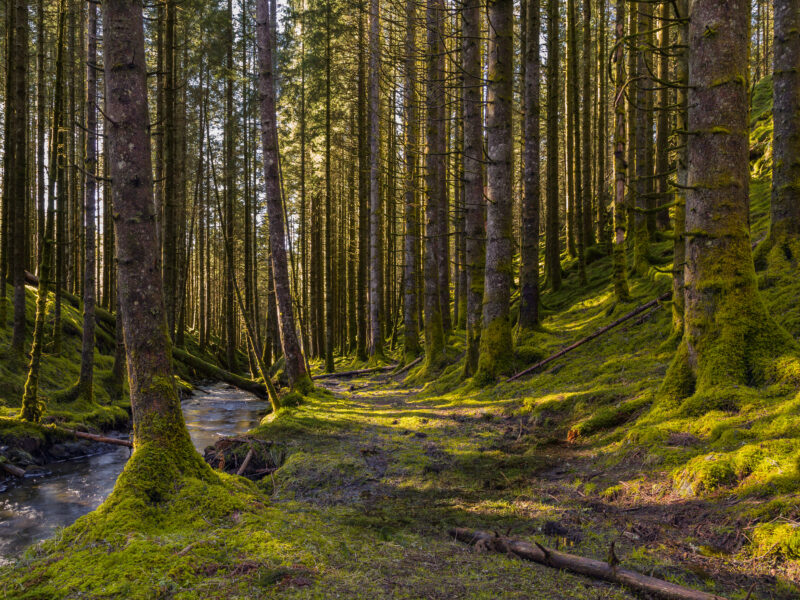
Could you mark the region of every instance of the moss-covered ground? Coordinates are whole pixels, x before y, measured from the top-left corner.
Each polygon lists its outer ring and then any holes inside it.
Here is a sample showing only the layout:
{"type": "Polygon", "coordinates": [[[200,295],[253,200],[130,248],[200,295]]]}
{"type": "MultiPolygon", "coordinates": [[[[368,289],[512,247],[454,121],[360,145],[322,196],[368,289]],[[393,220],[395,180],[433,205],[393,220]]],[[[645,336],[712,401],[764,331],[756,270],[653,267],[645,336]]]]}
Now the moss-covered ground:
{"type": "MultiPolygon", "coordinates": [[[[624,566],[731,598],[787,599],[800,597],[800,381],[786,363],[782,382],[665,404],[658,391],[677,346],[668,305],[642,314],[518,382],[479,386],[463,377],[464,331],[455,331],[447,341],[447,365],[433,374],[422,364],[397,379],[388,374],[328,382],[298,405],[268,416],[250,435],[277,443],[283,454],[279,468],[257,482],[200,468],[170,478],[156,499],[123,502],[118,496],[0,571],[0,597],[13,598],[520,598],[563,599],[635,598],[628,590],[495,554],[477,553],[447,537],[448,527],[461,526],[497,531],[596,558],[605,558],[612,541],[624,566]]],[[[610,258],[596,248],[588,250],[587,286],[579,286],[577,265],[567,260],[563,289],[543,295],[542,329],[519,336],[507,372],[525,367],[607,324],[668,289],[672,242],[655,240],[650,249],[652,270],[631,280],[631,302],[614,302],[610,258]]],[[[800,279],[796,259],[771,253],[758,265],[759,285],[769,312],[796,340],[800,339],[800,279]]],[[[769,146],[753,162],[751,237],[756,242],[767,236],[769,197],[769,146]]],[[[754,148],[770,128],[768,87],[762,81],[754,95],[754,148]]],[[[338,370],[363,366],[341,357],[338,370]]]]}

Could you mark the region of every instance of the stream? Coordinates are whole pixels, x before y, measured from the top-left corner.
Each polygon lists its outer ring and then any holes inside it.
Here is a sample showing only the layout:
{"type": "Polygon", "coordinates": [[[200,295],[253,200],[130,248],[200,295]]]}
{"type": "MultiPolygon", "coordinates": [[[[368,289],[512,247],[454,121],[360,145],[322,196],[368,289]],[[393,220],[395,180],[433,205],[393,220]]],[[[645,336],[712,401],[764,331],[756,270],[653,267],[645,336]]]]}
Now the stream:
{"type": "MultiPolygon", "coordinates": [[[[81,516],[97,508],[110,493],[130,454],[130,448],[115,446],[108,452],[45,465],[48,476],[27,478],[0,495],[0,565],[5,564],[19,555],[30,545],[52,536],[57,528],[68,526],[81,516]]],[[[242,434],[257,425],[268,409],[269,404],[246,392],[219,383],[197,388],[194,395],[182,402],[184,417],[194,445],[200,453],[223,436],[242,434]]]]}

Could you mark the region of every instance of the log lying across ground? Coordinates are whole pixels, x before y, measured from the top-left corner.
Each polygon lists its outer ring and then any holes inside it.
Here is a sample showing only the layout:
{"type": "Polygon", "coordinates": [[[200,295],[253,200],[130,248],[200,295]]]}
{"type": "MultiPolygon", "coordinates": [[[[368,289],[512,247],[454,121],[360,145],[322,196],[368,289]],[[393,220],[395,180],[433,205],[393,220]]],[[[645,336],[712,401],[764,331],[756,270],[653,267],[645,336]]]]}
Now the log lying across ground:
{"type": "Polygon", "coordinates": [[[398,370],[394,371],[391,376],[396,376],[402,374],[406,372],[418,364],[423,360],[424,356],[423,354],[415,359],[398,370]]]}
{"type": "Polygon", "coordinates": [[[602,561],[561,552],[541,546],[483,531],[475,531],[464,528],[456,528],[449,531],[451,536],[480,550],[509,554],[547,566],[619,584],[634,590],[670,600],[727,600],[721,596],[698,591],[652,577],[602,561]]]}
{"type": "Polygon", "coordinates": [[[588,336],[562,349],[545,359],[521,371],[506,379],[506,383],[511,382],[535,371],[571,351],[596,338],[626,321],[666,300],[671,296],[671,292],[667,292],[657,298],[638,307],[632,311],[608,325],[597,330],[588,336]]]}
{"type": "Polygon", "coordinates": [[[0,462],[0,470],[4,471],[15,477],[22,478],[25,474],[25,470],[12,464],[5,462],[0,462]]]}
{"type": "Polygon", "coordinates": [[[70,429],[62,428],[64,430],[79,438],[85,439],[98,442],[116,445],[132,448],[133,446],[132,442],[126,439],[108,437],[70,429]]]}
{"type": "Polygon", "coordinates": [[[173,357],[188,366],[210,378],[225,382],[232,386],[254,394],[263,398],[267,398],[267,391],[264,384],[235,374],[220,368],[197,357],[177,347],[173,347],[173,357]]]}
{"type": "Polygon", "coordinates": [[[393,365],[357,370],[329,373],[313,376],[312,379],[315,380],[343,377],[349,377],[380,372],[390,371],[396,369],[398,364],[393,365]]]}

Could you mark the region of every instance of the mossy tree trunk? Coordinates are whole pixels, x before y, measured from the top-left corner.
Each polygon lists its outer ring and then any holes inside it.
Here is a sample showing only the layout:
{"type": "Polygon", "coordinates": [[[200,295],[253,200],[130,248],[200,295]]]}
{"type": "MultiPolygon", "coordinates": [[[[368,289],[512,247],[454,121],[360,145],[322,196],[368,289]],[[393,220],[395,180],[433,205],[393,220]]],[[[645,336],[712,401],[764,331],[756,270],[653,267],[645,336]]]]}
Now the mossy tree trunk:
{"type": "MultiPolygon", "coordinates": [[[[519,325],[520,329],[528,329],[537,325],[539,321],[539,237],[540,217],[539,213],[540,195],[540,79],[541,61],[538,43],[525,43],[524,116],[524,192],[522,204],[522,240],[520,252],[520,296],[519,325]]],[[[525,38],[527,42],[539,40],[540,30],[540,0],[526,0],[526,24],[525,38]]]]}
{"type": "Polygon", "coordinates": [[[366,86],[365,17],[365,10],[361,7],[359,11],[358,60],[358,84],[357,88],[358,98],[357,102],[358,120],[358,159],[359,173],[358,178],[359,200],[359,241],[357,287],[357,313],[358,335],[356,354],[358,359],[363,361],[367,359],[368,319],[367,294],[369,253],[368,237],[369,233],[368,205],[369,201],[369,177],[367,133],[366,86]]]}
{"type": "Polygon", "coordinates": [[[480,321],[482,306],[484,283],[485,245],[485,202],[483,194],[483,138],[481,93],[482,89],[480,40],[481,4],[479,0],[465,0],[462,16],[462,54],[464,143],[463,164],[465,219],[466,304],[466,343],[465,375],[472,376],[477,370],[480,339],[480,321]]]}
{"type": "Polygon", "coordinates": [[[688,19],[688,0],[677,0],[673,6],[673,18],[678,19],[677,32],[677,44],[680,49],[676,58],[675,75],[679,87],[676,90],[678,145],[676,152],[677,183],[674,216],[673,271],[673,284],[672,303],[673,331],[682,332],[684,327],[684,281],[686,250],[685,243],[686,188],[688,171],[687,157],[688,103],[689,57],[687,45],[689,24],[688,19]]]}
{"type": "MultiPolygon", "coordinates": [[[[120,315],[125,335],[131,403],[133,416],[134,454],[144,458],[132,464],[142,466],[150,475],[155,468],[147,457],[160,456],[159,467],[169,459],[184,467],[190,460],[199,461],[186,429],[172,374],[170,338],[168,332],[160,268],[153,197],[150,137],[142,9],[141,0],[106,0],[103,4],[104,55],[109,159],[111,169],[113,206],[115,217],[120,297],[120,315]]],[[[129,464],[126,473],[136,468],[129,464]]]]}
{"type": "Polygon", "coordinates": [[[512,276],[512,158],[513,146],[512,121],[513,69],[513,0],[490,0],[488,10],[489,32],[488,57],[487,150],[487,226],[486,265],[479,364],[477,378],[491,380],[510,366],[513,348],[509,313],[512,276]]]}
{"type": "Polygon", "coordinates": [[[769,316],[759,296],[751,249],[749,230],[749,51],[749,0],[695,0],[690,11],[688,122],[689,126],[686,213],[685,322],[683,341],[667,374],[662,391],[674,397],[696,393],[701,399],[737,385],[759,385],[777,376],[775,359],[795,349],[791,339],[769,316]]]}
{"type": "Polygon", "coordinates": [[[633,269],[640,274],[646,273],[649,267],[650,239],[648,228],[648,214],[647,210],[650,206],[649,190],[652,179],[652,173],[649,167],[651,163],[648,150],[649,146],[648,137],[651,128],[649,122],[648,99],[651,94],[652,81],[649,76],[649,57],[646,42],[646,33],[650,28],[652,21],[650,17],[652,8],[647,2],[634,4],[637,17],[637,35],[634,42],[636,49],[636,74],[634,111],[635,119],[635,152],[636,156],[634,188],[635,189],[633,238],[634,246],[633,269]]]}
{"type": "Polygon", "coordinates": [[[47,215],[39,271],[40,275],[37,295],[36,312],[28,372],[22,399],[21,417],[26,420],[36,422],[41,418],[43,407],[38,398],[38,388],[46,322],[47,302],[52,271],[55,240],[55,228],[54,221],[56,184],[58,180],[58,193],[63,193],[65,180],[64,173],[64,157],[60,150],[64,143],[65,129],[63,125],[63,42],[66,16],[65,0],[60,0],[57,21],[57,39],[56,66],[54,86],[54,107],[51,127],[49,157],[47,200],[47,215]]]}
{"type": "MultiPolygon", "coordinates": [[[[773,243],[783,243],[786,236],[796,237],[800,235],[800,4],[795,0],[774,0],[774,36],[773,111],[774,132],[773,137],[773,167],[770,234],[773,243]]],[[[800,256],[794,256],[795,261],[800,260],[800,256]]],[[[800,248],[795,246],[793,250],[797,252],[800,248]]]]}
{"type": "MultiPolygon", "coordinates": [[[[591,175],[592,155],[591,115],[595,105],[595,100],[592,94],[591,75],[593,61],[591,55],[592,29],[592,0],[584,0],[582,13],[583,21],[582,84],[582,131],[581,135],[582,149],[582,196],[583,236],[584,250],[594,244],[594,223],[592,207],[592,179],[591,175]]],[[[585,265],[582,272],[585,279],[585,265]]]]}
{"type": "Polygon", "coordinates": [[[547,165],[545,252],[545,272],[548,285],[553,291],[560,290],[562,279],[560,259],[559,220],[558,208],[559,204],[558,124],[559,96],[560,43],[559,38],[559,0],[548,0],[547,21],[547,127],[546,135],[547,165]]]}
{"type": "Polygon", "coordinates": [[[270,23],[267,0],[257,0],[257,32],[261,134],[264,162],[270,248],[281,345],[285,359],[286,370],[291,388],[304,392],[312,386],[297,334],[292,303],[286,251],[286,238],[284,216],[282,208],[278,161],[278,143],[272,53],[269,30],[270,23]]]}
{"type": "Polygon", "coordinates": [[[405,99],[404,103],[405,133],[405,159],[406,163],[404,216],[405,224],[403,278],[404,282],[404,356],[407,363],[416,358],[420,351],[419,326],[417,319],[417,287],[416,278],[417,268],[418,220],[417,215],[418,193],[418,177],[417,172],[419,145],[418,135],[417,78],[417,17],[416,0],[407,0],[406,9],[405,71],[405,99]]]}

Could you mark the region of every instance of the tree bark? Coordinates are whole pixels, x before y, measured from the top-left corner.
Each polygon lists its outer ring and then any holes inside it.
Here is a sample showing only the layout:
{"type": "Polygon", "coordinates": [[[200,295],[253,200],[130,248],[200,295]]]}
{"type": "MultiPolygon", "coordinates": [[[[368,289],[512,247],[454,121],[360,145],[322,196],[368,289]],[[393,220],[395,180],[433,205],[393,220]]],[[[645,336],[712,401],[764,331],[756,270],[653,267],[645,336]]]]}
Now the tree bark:
{"type": "Polygon", "coordinates": [[[404,282],[404,356],[406,362],[410,362],[420,353],[419,326],[417,319],[417,255],[416,251],[419,235],[417,217],[418,193],[418,176],[417,171],[419,147],[418,130],[417,60],[417,17],[416,0],[407,0],[406,7],[405,72],[405,98],[404,102],[405,124],[405,159],[406,163],[404,217],[405,223],[403,276],[404,282]]]}
{"type": "Polygon", "coordinates": [[[142,7],[140,0],[106,0],[103,4],[105,90],[108,118],[108,143],[118,256],[120,299],[120,315],[125,333],[135,452],[166,452],[173,458],[188,461],[197,456],[186,429],[172,374],[171,343],[168,333],[159,263],[159,252],[154,211],[148,107],[142,7]]]}
{"type": "Polygon", "coordinates": [[[559,219],[558,209],[559,205],[559,154],[558,133],[559,87],[560,52],[559,29],[559,0],[548,0],[547,21],[547,129],[546,133],[547,163],[545,268],[547,282],[552,291],[558,291],[561,287],[562,277],[560,260],[559,219]]]}
{"type": "Polygon", "coordinates": [[[93,397],[93,377],[95,334],[95,271],[96,265],[95,226],[97,151],[96,131],[97,127],[97,81],[96,77],[97,59],[97,5],[91,2],[88,7],[88,29],[86,81],[87,85],[86,108],[86,144],[84,165],[85,175],[85,259],[83,301],[84,305],[82,346],[80,376],[78,384],[79,392],[84,398],[91,401],[93,397]]]}
{"type": "Polygon", "coordinates": [[[379,34],[380,24],[379,0],[370,0],[369,37],[369,80],[368,111],[369,123],[368,134],[369,156],[369,218],[370,270],[369,319],[370,335],[369,354],[377,359],[383,359],[383,275],[382,266],[383,254],[381,230],[383,211],[381,199],[379,178],[380,174],[380,42],[379,34]]]}
{"type": "Polygon", "coordinates": [[[536,326],[539,321],[539,291],[540,163],[539,147],[540,141],[540,77],[541,63],[539,46],[540,28],[540,0],[526,0],[526,41],[524,95],[524,192],[522,206],[522,241],[520,253],[520,296],[519,325],[522,330],[536,326]]]}
{"type": "Polygon", "coordinates": [[[488,18],[489,24],[487,130],[487,206],[486,284],[484,290],[478,378],[489,381],[509,367],[512,357],[512,342],[510,316],[510,299],[512,279],[512,160],[513,146],[512,123],[513,72],[513,0],[489,0],[488,18]]]}
{"type": "Polygon", "coordinates": [[[733,0],[723,3],[713,0],[695,0],[690,10],[689,40],[689,109],[688,172],[686,212],[685,326],[683,339],[661,388],[667,395],[678,398],[694,393],[720,395],[722,389],[743,385],[757,386],[781,376],[774,359],[796,351],[791,337],[777,325],[767,312],[760,298],[752,257],[749,230],[749,12],[749,0],[733,0]]]}
{"type": "Polygon", "coordinates": [[[774,105],[773,112],[774,129],[773,140],[773,168],[770,233],[773,243],[781,243],[786,236],[797,237],[800,233],[800,7],[795,0],[774,0],[774,55],[773,88],[774,105]]]}
{"type": "Polygon", "coordinates": [[[485,255],[485,200],[483,194],[484,169],[483,165],[484,147],[483,136],[482,93],[481,26],[481,0],[466,0],[463,9],[462,22],[463,107],[464,141],[463,167],[465,218],[465,256],[467,277],[466,336],[467,346],[465,362],[465,375],[470,376],[477,372],[481,327],[480,322],[483,298],[485,255]]]}
{"type": "Polygon", "coordinates": [[[279,331],[290,386],[301,391],[307,391],[311,385],[296,331],[290,289],[286,250],[285,229],[278,169],[278,145],[272,53],[269,30],[270,23],[267,0],[257,0],[257,33],[259,76],[259,91],[262,145],[263,149],[270,245],[277,306],[279,318],[279,331]]]}
{"type": "Polygon", "coordinates": [[[629,291],[627,277],[626,252],[625,242],[627,226],[627,217],[625,209],[625,192],[627,183],[628,167],[626,148],[626,106],[625,99],[626,73],[624,60],[625,38],[625,18],[626,0],[616,0],[616,22],[615,26],[616,40],[613,60],[615,64],[615,92],[614,113],[615,117],[614,140],[614,183],[613,225],[614,231],[612,249],[613,279],[615,295],[618,302],[629,301],[629,291]]]}

